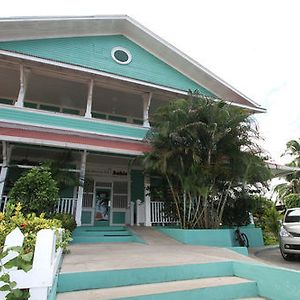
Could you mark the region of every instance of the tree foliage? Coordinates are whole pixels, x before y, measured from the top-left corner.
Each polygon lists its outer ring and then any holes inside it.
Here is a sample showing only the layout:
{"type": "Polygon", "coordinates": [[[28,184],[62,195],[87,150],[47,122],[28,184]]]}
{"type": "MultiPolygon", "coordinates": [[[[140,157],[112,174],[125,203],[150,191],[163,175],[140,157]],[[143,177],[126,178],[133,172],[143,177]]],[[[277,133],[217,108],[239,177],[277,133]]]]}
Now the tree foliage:
{"type": "Polygon", "coordinates": [[[270,176],[269,170],[265,166],[260,149],[256,142],[259,136],[257,130],[247,112],[220,101],[214,101],[195,92],[187,99],[180,99],[171,102],[167,105],[159,108],[151,120],[153,125],[148,138],[153,150],[144,157],[144,165],[146,170],[160,175],[166,180],[181,228],[217,228],[222,221],[224,210],[229,199],[235,197],[235,194],[250,184],[254,185],[258,182],[266,181],[270,176]]]}
{"type": "Polygon", "coordinates": [[[51,172],[52,176],[52,178],[56,181],[57,185],[58,188],[60,192],[66,188],[70,187],[77,186],[79,185],[79,181],[78,176],[74,173],[66,170],[71,167],[70,166],[70,165],[74,160],[73,156],[71,151],[64,151],[66,152],[62,152],[60,156],[55,160],[49,160],[45,162],[42,163],[41,166],[47,169],[51,172]]]}
{"type": "MultiPolygon", "coordinates": [[[[278,184],[274,189],[277,193],[279,198],[285,200],[287,195],[292,194],[299,194],[300,196],[300,171],[296,171],[294,172],[289,174],[284,177],[286,181],[286,182],[278,184]]],[[[291,162],[287,164],[287,166],[300,168],[300,141],[292,140],[286,143],[286,149],[283,155],[284,156],[288,156],[292,158],[291,162]]]]}
{"type": "Polygon", "coordinates": [[[287,208],[291,208],[300,207],[300,194],[290,194],[284,197],[285,208],[286,207],[287,208]]]}
{"type": "Polygon", "coordinates": [[[53,212],[57,203],[59,196],[58,192],[58,188],[56,182],[52,177],[52,175],[49,169],[43,168],[33,168],[24,175],[19,178],[11,190],[9,194],[9,203],[16,203],[20,202],[22,205],[22,211],[24,214],[35,213],[39,216],[42,212],[49,216],[53,212]]]}

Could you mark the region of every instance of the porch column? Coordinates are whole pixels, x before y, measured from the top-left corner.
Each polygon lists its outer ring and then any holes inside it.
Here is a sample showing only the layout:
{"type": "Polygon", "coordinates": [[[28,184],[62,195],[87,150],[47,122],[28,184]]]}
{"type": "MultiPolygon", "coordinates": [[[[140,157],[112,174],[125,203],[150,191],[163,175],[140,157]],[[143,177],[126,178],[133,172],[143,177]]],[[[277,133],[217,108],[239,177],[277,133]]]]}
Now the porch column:
{"type": "Polygon", "coordinates": [[[148,128],[150,127],[149,118],[149,112],[151,101],[152,96],[152,92],[151,92],[143,95],[143,126],[148,128]]]}
{"type": "Polygon", "coordinates": [[[92,105],[93,91],[94,83],[94,79],[91,79],[89,83],[88,95],[87,99],[87,103],[86,107],[85,116],[87,118],[91,118],[92,116],[92,105]]]}
{"type": "Polygon", "coordinates": [[[86,167],[86,162],[87,152],[88,151],[84,150],[81,155],[81,159],[80,176],[80,184],[78,190],[78,194],[75,219],[76,220],[77,226],[81,226],[81,220],[82,208],[82,204],[84,188],[85,175],[86,167]]]}
{"type": "Polygon", "coordinates": [[[149,192],[150,186],[150,177],[147,175],[145,175],[144,180],[145,205],[145,226],[152,226],[151,221],[151,200],[149,192]]]}
{"type": "Polygon", "coordinates": [[[8,165],[10,161],[12,146],[8,145],[9,144],[5,141],[2,141],[3,162],[2,165],[0,175],[0,204],[2,199],[5,183],[8,169],[8,165]]]}
{"type": "Polygon", "coordinates": [[[15,106],[18,107],[23,107],[24,105],[24,101],[28,84],[28,78],[29,70],[27,69],[21,64],[20,67],[20,87],[18,97],[16,103],[15,101],[15,106]]]}

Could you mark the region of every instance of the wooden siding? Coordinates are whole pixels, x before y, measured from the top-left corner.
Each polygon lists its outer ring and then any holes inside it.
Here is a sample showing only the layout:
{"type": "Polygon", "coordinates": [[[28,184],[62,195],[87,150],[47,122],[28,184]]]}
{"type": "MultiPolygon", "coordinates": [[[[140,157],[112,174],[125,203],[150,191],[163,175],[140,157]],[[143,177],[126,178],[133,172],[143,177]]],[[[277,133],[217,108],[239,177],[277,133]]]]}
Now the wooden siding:
{"type": "Polygon", "coordinates": [[[0,43],[0,49],[24,54],[37,57],[84,67],[139,80],[158,85],[185,91],[197,89],[204,94],[209,96],[213,96],[213,94],[184,75],[159,59],[127,38],[121,35],[114,35],[112,36],[76,37],[68,38],[58,38],[34,40],[3,42],[0,43]],[[132,61],[127,65],[119,64],[112,59],[111,54],[111,49],[117,46],[124,47],[130,51],[132,55],[132,61]]]}

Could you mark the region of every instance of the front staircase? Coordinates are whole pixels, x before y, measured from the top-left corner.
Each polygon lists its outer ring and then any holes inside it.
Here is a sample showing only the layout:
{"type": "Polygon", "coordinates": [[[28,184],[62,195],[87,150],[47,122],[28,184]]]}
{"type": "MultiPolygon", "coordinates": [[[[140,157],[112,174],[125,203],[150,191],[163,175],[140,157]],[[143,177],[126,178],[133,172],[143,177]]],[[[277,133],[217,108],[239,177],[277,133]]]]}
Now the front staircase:
{"type": "Polygon", "coordinates": [[[82,300],[101,299],[153,299],[157,300],[196,299],[217,300],[240,299],[265,299],[259,297],[259,295],[256,282],[242,278],[234,276],[231,262],[220,262],[216,263],[184,265],[130,269],[108,270],[91,272],[63,273],[59,275],[57,300],[61,300],[78,299],[82,300]]]}
{"type": "Polygon", "coordinates": [[[74,231],[72,237],[73,239],[72,243],[76,244],[93,243],[105,243],[128,242],[143,242],[126,227],[120,226],[83,226],[81,227],[77,227],[74,231]]]}

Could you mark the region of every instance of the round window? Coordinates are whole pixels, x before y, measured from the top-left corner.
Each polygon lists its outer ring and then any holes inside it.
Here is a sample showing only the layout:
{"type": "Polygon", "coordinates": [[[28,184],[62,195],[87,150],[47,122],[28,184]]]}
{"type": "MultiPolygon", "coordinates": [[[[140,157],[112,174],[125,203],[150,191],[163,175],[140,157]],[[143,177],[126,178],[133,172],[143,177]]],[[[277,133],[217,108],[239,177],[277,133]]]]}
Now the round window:
{"type": "Polygon", "coordinates": [[[111,54],[112,57],[117,63],[122,64],[129,64],[131,62],[132,58],[131,54],[127,49],[120,47],[116,47],[112,49],[111,54]]]}

